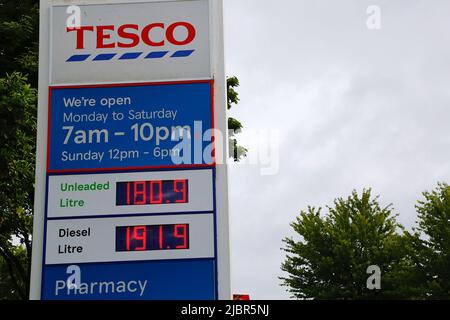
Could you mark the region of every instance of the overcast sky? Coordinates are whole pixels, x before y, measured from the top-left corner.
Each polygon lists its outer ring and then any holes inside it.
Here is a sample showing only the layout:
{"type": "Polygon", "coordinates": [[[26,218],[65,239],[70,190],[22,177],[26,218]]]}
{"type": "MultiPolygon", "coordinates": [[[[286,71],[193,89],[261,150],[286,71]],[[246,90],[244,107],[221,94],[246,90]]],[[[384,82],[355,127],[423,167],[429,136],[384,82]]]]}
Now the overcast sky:
{"type": "Polygon", "coordinates": [[[241,102],[231,114],[243,122],[245,129],[240,140],[249,142],[248,132],[271,129],[279,132],[280,171],[274,176],[262,176],[256,165],[230,168],[230,196],[233,293],[249,293],[253,299],[282,299],[289,298],[277,277],[282,275],[280,268],[284,255],[281,250],[283,237],[292,235],[289,225],[300,211],[309,205],[322,206],[332,203],[334,198],[349,195],[353,189],[360,191],[365,187],[372,187],[383,205],[393,203],[401,223],[408,227],[413,226],[416,219],[414,204],[424,190],[430,190],[440,181],[450,182],[450,89],[450,0],[388,0],[384,1],[348,0],[225,0],[226,63],[227,75],[237,75],[241,83],[239,90],[241,102]],[[366,12],[369,5],[378,5],[381,9],[381,30],[369,30],[365,24],[369,16],[366,12]]]}

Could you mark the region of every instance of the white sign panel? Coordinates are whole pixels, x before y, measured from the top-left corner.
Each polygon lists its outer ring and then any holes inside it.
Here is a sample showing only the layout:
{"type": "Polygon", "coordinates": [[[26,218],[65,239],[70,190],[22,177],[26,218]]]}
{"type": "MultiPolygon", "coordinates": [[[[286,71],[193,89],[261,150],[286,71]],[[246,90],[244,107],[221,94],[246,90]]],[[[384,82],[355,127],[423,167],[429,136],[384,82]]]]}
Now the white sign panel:
{"type": "Polygon", "coordinates": [[[212,175],[212,170],[200,170],[196,171],[175,171],[128,173],[113,174],[56,176],[49,177],[49,192],[48,211],[48,218],[73,217],[111,215],[163,213],[167,214],[177,212],[204,212],[213,210],[212,175]],[[157,194],[160,190],[160,185],[165,189],[170,189],[165,192],[170,197],[161,197],[157,194]],[[146,192],[133,193],[135,187],[140,189],[147,188],[146,192]],[[135,185],[140,181],[149,181],[145,184],[135,185]],[[149,189],[150,181],[153,181],[153,189],[149,189]],[[136,205],[135,200],[142,203],[136,205]]]}
{"type": "MultiPolygon", "coordinates": [[[[159,250],[159,226],[169,228],[174,218],[161,216],[157,217],[139,217],[73,220],[49,220],[47,240],[46,263],[51,264],[94,263],[105,262],[184,259],[214,258],[214,246],[213,223],[212,215],[182,215],[177,221],[179,225],[186,225],[185,234],[179,231],[179,238],[186,236],[184,248],[175,249],[166,247],[171,243],[162,238],[162,244],[166,250],[159,250]],[[126,226],[147,226],[158,226],[155,230],[156,235],[155,250],[129,251],[120,251],[120,241],[124,239],[119,236],[117,227],[126,226]]],[[[177,246],[183,243],[177,242],[177,246]]]]}
{"type": "Polygon", "coordinates": [[[88,5],[78,6],[81,10],[80,20],[81,24],[79,28],[74,28],[70,25],[73,21],[67,13],[67,6],[53,6],[51,16],[51,50],[52,58],[50,84],[69,84],[88,83],[97,83],[154,81],[211,78],[209,15],[209,3],[205,0],[196,1],[181,1],[96,5],[88,5]]]}

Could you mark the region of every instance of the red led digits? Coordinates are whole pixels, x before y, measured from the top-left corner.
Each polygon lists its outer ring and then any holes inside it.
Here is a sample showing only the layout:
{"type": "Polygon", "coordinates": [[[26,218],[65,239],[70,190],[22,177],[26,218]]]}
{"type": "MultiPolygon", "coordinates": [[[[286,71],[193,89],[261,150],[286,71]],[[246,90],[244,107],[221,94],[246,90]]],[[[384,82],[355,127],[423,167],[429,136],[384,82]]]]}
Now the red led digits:
{"type": "Polygon", "coordinates": [[[131,187],[132,183],[131,182],[127,182],[126,184],[127,188],[126,195],[127,200],[125,201],[127,201],[127,205],[131,205],[131,187]]]}
{"type": "Polygon", "coordinates": [[[175,202],[178,203],[186,203],[187,201],[187,180],[175,180],[174,183],[174,191],[177,193],[181,193],[181,199],[176,200],[175,202]]]}
{"type": "Polygon", "coordinates": [[[126,249],[127,251],[131,251],[131,246],[130,244],[131,240],[131,236],[130,231],[131,227],[127,227],[126,240],[126,249]]]}
{"type": "Polygon", "coordinates": [[[181,224],[161,225],[134,226],[124,226],[116,227],[116,252],[151,251],[174,250],[184,250],[189,249],[189,224],[181,224]]]}
{"type": "Polygon", "coordinates": [[[159,249],[162,250],[163,250],[163,226],[161,226],[163,225],[159,226],[159,238],[158,236],[159,242],[159,249]]]}
{"type": "Polygon", "coordinates": [[[133,201],[135,205],[144,205],[147,203],[146,188],[146,182],[144,181],[140,181],[142,182],[134,182],[134,201],[133,201]]]}
{"type": "Polygon", "coordinates": [[[147,250],[147,230],[146,226],[140,226],[136,227],[127,227],[126,244],[127,251],[143,251],[147,250]]]}
{"type": "Polygon", "coordinates": [[[171,204],[178,204],[189,203],[189,180],[152,180],[150,181],[140,181],[118,182],[116,186],[116,205],[119,206],[156,205],[171,204]]]}
{"type": "Polygon", "coordinates": [[[178,239],[182,239],[182,244],[176,246],[176,249],[186,249],[188,248],[187,229],[187,225],[175,225],[174,228],[174,237],[178,239]]]}
{"type": "Polygon", "coordinates": [[[147,250],[147,243],[146,245],[147,239],[147,231],[145,226],[140,226],[142,227],[136,227],[134,230],[134,235],[133,235],[136,242],[139,241],[141,241],[141,246],[137,246],[136,244],[135,250],[138,251],[142,251],[147,250]]]}
{"type": "Polygon", "coordinates": [[[157,181],[150,181],[150,204],[162,204],[163,202],[163,181],[159,180],[157,181]],[[155,190],[156,188],[156,192],[155,190]]]}

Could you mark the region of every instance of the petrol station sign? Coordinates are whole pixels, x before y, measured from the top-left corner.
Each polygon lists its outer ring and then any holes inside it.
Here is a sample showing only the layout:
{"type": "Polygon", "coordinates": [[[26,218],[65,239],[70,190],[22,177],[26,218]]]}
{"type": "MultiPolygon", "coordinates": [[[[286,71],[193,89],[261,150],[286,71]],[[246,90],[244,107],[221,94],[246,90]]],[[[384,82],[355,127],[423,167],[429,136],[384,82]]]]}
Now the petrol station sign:
{"type": "Polygon", "coordinates": [[[208,0],[146,1],[45,1],[41,11],[41,22],[50,28],[41,30],[41,47],[36,201],[31,294],[32,299],[124,299],[171,300],[192,299],[213,300],[230,298],[229,277],[228,220],[226,167],[216,163],[217,154],[226,152],[215,147],[228,145],[215,140],[215,130],[226,132],[225,80],[223,70],[221,1],[208,0]],[[79,5],[82,24],[77,28],[67,27],[68,5],[79,5]]]}

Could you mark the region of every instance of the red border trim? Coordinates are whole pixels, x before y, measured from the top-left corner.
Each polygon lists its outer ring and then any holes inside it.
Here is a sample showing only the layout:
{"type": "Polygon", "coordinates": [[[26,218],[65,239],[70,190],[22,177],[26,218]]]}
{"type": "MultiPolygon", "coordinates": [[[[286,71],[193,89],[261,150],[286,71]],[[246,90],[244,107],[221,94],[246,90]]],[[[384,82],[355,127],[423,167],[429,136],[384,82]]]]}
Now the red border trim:
{"type": "Polygon", "coordinates": [[[66,173],[99,172],[122,171],[133,171],[155,169],[175,169],[198,168],[207,168],[216,166],[216,159],[215,155],[216,149],[215,137],[212,134],[213,152],[213,164],[203,164],[156,166],[128,167],[124,168],[120,167],[116,168],[97,168],[54,170],[50,169],[50,157],[51,135],[51,129],[52,91],[54,89],[66,89],[89,88],[98,88],[121,87],[145,86],[171,85],[209,83],[210,84],[211,112],[211,125],[212,129],[215,129],[215,116],[214,111],[215,107],[214,90],[214,80],[193,80],[189,81],[144,82],[136,83],[108,84],[76,85],[52,86],[48,87],[48,109],[47,144],[47,173],[50,174],[66,173]]]}
{"type": "Polygon", "coordinates": [[[50,155],[51,133],[51,111],[52,91],[51,87],[49,87],[48,98],[48,104],[47,123],[47,156],[46,167],[48,173],[50,166],[50,155]]]}
{"type": "Polygon", "coordinates": [[[213,130],[211,137],[211,140],[213,144],[212,159],[214,166],[216,165],[216,145],[214,132],[215,128],[215,116],[214,112],[215,108],[215,98],[214,100],[215,94],[214,90],[215,92],[214,80],[210,80],[212,81],[210,86],[211,106],[211,113],[212,117],[211,122],[211,126],[213,130]]]}

